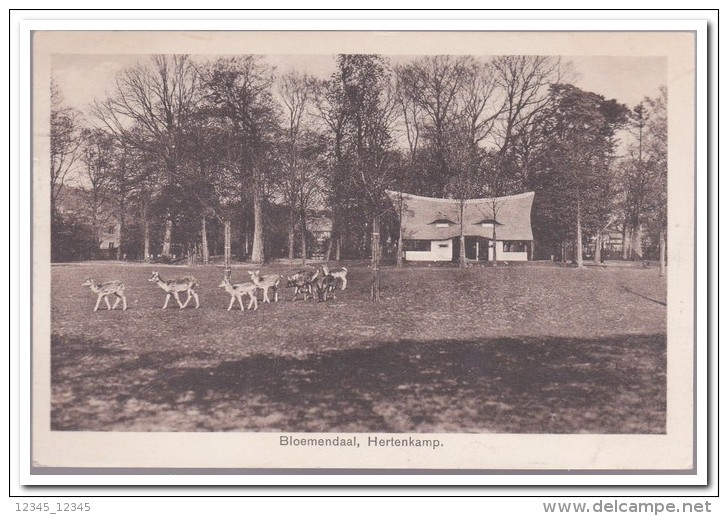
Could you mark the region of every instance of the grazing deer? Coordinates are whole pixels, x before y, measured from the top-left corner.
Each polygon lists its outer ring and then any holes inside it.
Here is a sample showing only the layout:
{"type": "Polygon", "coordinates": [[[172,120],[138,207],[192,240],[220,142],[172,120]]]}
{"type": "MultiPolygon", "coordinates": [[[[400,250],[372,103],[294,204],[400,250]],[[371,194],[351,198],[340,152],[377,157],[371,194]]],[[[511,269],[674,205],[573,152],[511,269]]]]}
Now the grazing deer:
{"type": "Polygon", "coordinates": [[[278,302],[278,288],[283,276],[278,275],[271,275],[261,276],[259,270],[249,273],[254,284],[263,291],[263,302],[270,303],[268,292],[269,288],[273,290],[274,298],[275,302],[278,302]]]}
{"type": "Polygon", "coordinates": [[[313,272],[306,270],[299,271],[292,276],[287,278],[287,287],[295,287],[294,294],[292,301],[295,301],[299,293],[303,294],[304,301],[308,300],[308,294],[313,298],[313,284],[320,273],[319,269],[317,269],[313,272]]]}
{"type": "Polygon", "coordinates": [[[332,299],[336,299],[334,292],[337,286],[339,280],[331,274],[321,274],[313,281],[313,286],[318,296],[318,301],[327,301],[327,297],[329,292],[331,293],[332,299]]]}
{"type": "Polygon", "coordinates": [[[167,281],[163,280],[160,276],[158,272],[153,272],[152,276],[147,280],[157,284],[167,293],[163,309],[166,309],[171,296],[174,296],[181,309],[186,307],[192,297],[194,297],[196,304],[196,308],[199,308],[199,296],[194,290],[198,285],[197,280],[191,276],[187,276],[167,281]],[[187,292],[187,298],[184,304],[180,301],[179,292],[187,292]]]}
{"type": "Polygon", "coordinates": [[[251,298],[247,309],[249,310],[253,307],[254,311],[258,309],[257,294],[258,287],[256,284],[249,282],[238,284],[232,284],[228,278],[224,278],[219,287],[224,288],[231,296],[230,304],[227,310],[230,311],[232,308],[236,299],[240,306],[241,310],[245,310],[242,299],[243,295],[247,295],[251,298]]]}
{"type": "Polygon", "coordinates": [[[322,268],[325,275],[331,275],[341,281],[342,285],[341,290],[345,290],[347,287],[347,279],[348,269],[345,267],[337,268],[330,270],[325,263],[322,268]]]}
{"type": "Polygon", "coordinates": [[[115,280],[99,284],[90,278],[87,278],[82,285],[90,287],[91,291],[97,294],[97,301],[94,308],[94,312],[98,310],[102,298],[105,302],[108,310],[112,310],[116,308],[120,301],[124,302],[122,311],[127,309],[127,304],[125,294],[124,295],[125,288],[124,284],[115,280]],[[110,305],[108,297],[113,294],[116,298],[113,307],[110,305]]]}

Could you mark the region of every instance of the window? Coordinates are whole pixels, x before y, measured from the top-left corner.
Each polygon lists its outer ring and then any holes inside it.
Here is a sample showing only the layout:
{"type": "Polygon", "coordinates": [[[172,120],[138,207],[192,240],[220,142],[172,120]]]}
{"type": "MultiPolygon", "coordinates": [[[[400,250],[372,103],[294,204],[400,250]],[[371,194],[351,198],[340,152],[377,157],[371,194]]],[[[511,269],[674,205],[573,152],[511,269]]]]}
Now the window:
{"type": "Polygon", "coordinates": [[[527,252],[527,242],[523,241],[503,241],[503,252],[527,252]]]}
{"type": "Polygon", "coordinates": [[[431,248],[430,240],[404,240],[404,247],[405,251],[411,251],[430,252],[431,248]]]}
{"type": "Polygon", "coordinates": [[[115,232],[115,225],[109,225],[108,228],[107,233],[112,234],[116,233],[115,232]]]}
{"type": "Polygon", "coordinates": [[[455,224],[454,222],[448,219],[440,218],[442,219],[437,219],[430,223],[435,225],[435,227],[440,228],[447,228],[455,224]]]}
{"type": "Polygon", "coordinates": [[[496,220],[492,219],[485,219],[481,221],[476,224],[482,227],[487,228],[491,228],[496,224],[500,226],[502,224],[496,220]]]}

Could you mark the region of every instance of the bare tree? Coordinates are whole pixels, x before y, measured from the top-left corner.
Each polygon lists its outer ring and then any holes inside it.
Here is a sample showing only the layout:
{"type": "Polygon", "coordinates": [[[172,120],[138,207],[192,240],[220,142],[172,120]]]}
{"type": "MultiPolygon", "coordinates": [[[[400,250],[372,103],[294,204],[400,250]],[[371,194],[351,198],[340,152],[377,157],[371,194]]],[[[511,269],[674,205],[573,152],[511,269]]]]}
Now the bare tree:
{"type": "MultiPolygon", "coordinates": [[[[456,110],[460,94],[465,83],[471,75],[474,62],[472,56],[459,56],[438,55],[422,57],[408,64],[396,67],[398,96],[407,99],[406,103],[418,107],[424,115],[422,119],[425,123],[422,128],[433,152],[434,167],[431,180],[446,182],[451,172],[448,165],[447,157],[449,144],[448,138],[449,126],[456,110]]],[[[415,115],[413,107],[409,110],[415,115]]]]}
{"type": "Polygon", "coordinates": [[[102,208],[105,207],[112,183],[112,169],[115,165],[114,160],[115,151],[113,137],[101,130],[86,129],[82,131],[81,136],[83,143],[81,151],[81,160],[84,166],[79,179],[82,195],[91,216],[91,225],[94,244],[94,253],[98,251],[99,237],[99,225],[107,222],[112,214],[111,210],[104,210],[102,219],[102,208]]]}
{"type": "MultiPolygon", "coordinates": [[[[214,107],[216,116],[227,124],[238,147],[238,157],[237,162],[241,178],[247,178],[253,201],[254,227],[251,260],[255,263],[264,262],[263,206],[270,169],[269,165],[274,151],[272,144],[277,125],[275,103],[272,94],[274,80],[271,69],[263,61],[260,56],[244,55],[230,58],[220,58],[201,70],[206,90],[206,98],[214,107]]],[[[243,190],[246,186],[246,181],[240,181],[241,197],[245,197],[243,190]]]]}
{"type": "Polygon", "coordinates": [[[343,224],[343,212],[347,208],[345,199],[349,176],[345,163],[345,140],[350,114],[346,105],[343,81],[338,71],[331,80],[316,82],[314,100],[316,108],[314,116],[321,121],[328,136],[331,158],[329,164],[325,187],[328,203],[332,212],[332,233],[326,253],[327,262],[333,252],[336,261],[341,259],[343,224]]]}
{"type": "MultiPolygon", "coordinates": [[[[164,163],[164,171],[160,178],[163,186],[175,185],[181,160],[182,145],[181,138],[183,131],[189,124],[199,98],[198,78],[196,69],[187,55],[153,55],[148,63],[141,63],[123,70],[117,77],[113,93],[106,100],[94,102],[92,111],[96,118],[121,141],[125,144],[156,156],[164,163]]],[[[162,254],[169,257],[171,247],[173,216],[172,198],[166,200],[168,208],[165,217],[165,229],[162,254]]]]}
{"type": "Polygon", "coordinates": [[[416,158],[424,123],[423,119],[424,111],[420,105],[410,94],[408,90],[408,79],[404,67],[397,67],[394,79],[395,83],[394,91],[396,101],[400,109],[401,121],[404,126],[404,133],[406,137],[409,151],[408,156],[412,163],[416,158]]]}
{"type": "Polygon", "coordinates": [[[660,255],[664,255],[665,204],[666,178],[666,118],[664,108],[666,91],[662,89],[660,97],[655,99],[647,98],[632,110],[629,128],[634,140],[627,148],[627,157],[621,162],[620,173],[621,193],[623,220],[623,259],[640,259],[643,255],[643,235],[646,226],[656,227],[655,232],[660,234],[660,255]]]}
{"type": "Polygon", "coordinates": [[[306,134],[310,129],[309,110],[313,102],[315,91],[313,78],[294,70],[280,77],[278,83],[278,93],[283,105],[283,153],[280,185],[283,196],[289,207],[289,259],[294,259],[295,239],[295,228],[297,220],[300,228],[301,252],[302,261],[305,265],[307,252],[306,232],[307,214],[316,194],[321,191],[316,171],[309,156],[304,156],[306,141],[312,139],[306,134]]]}
{"type": "Polygon", "coordinates": [[[353,164],[352,169],[356,186],[363,196],[371,222],[371,249],[372,271],[371,300],[380,301],[380,276],[379,271],[381,255],[380,219],[382,215],[390,206],[386,196],[386,191],[391,184],[393,175],[392,160],[393,140],[392,135],[397,115],[397,107],[395,97],[390,84],[390,74],[387,61],[379,55],[338,55],[338,62],[344,95],[345,107],[349,114],[348,119],[350,139],[349,143],[353,164]]]}
{"type": "Polygon", "coordinates": [[[66,183],[66,177],[73,167],[80,155],[80,145],[78,121],[78,113],[71,108],[64,106],[62,93],[56,81],[51,79],[51,109],[50,132],[50,146],[51,182],[50,186],[51,204],[51,213],[55,217],[57,213],[59,197],[66,183]]]}
{"type": "Polygon", "coordinates": [[[492,65],[502,91],[503,99],[502,113],[497,128],[498,137],[497,147],[500,155],[506,155],[511,151],[517,137],[538,115],[549,104],[549,85],[561,82],[565,69],[559,58],[544,56],[510,55],[494,58],[492,65]]]}
{"type": "Polygon", "coordinates": [[[457,201],[455,216],[456,220],[460,227],[459,244],[460,251],[459,256],[459,265],[464,268],[467,264],[465,234],[465,209],[467,201],[479,195],[482,191],[484,178],[478,166],[478,149],[465,138],[467,132],[463,131],[459,136],[454,135],[450,137],[450,142],[447,159],[454,171],[447,185],[446,194],[457,201]]]}
{"type": "Polygon", "coordinates": [[[505,107],[502,103],[498,102],[498,79],[492,62],[474,61],[468,63],[457,97],[457,114],[458,124],[469,144],[475,147],[482,147],[491,136],[495,126],[505,107]]]}

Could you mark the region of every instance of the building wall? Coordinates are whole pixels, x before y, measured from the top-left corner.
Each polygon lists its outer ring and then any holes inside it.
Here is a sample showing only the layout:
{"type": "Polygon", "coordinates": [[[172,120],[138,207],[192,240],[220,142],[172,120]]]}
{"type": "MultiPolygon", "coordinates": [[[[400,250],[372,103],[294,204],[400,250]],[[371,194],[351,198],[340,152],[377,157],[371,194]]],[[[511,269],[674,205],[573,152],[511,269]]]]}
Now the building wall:
{"type": "MultiPolygon", "coordinates": [[[[498,261],[528,261],[528,251],[518,252],[505,252],[503,249],[503,241],[496,241],[496,251],[498,261]]],[[[490,247],[488,256],[490,261],[494,260],[493,259],[493,247],[490,247]]]]}
{"type": "Polygon", "coordinates": [[[452,259],[453,247],[452,240],[434,240],[430,242],[430,251],[405,251],[405,260],[412,261],[451,261],[452,259]]]}
{"type": "MultiPolygon", "coordinates": [[[[430,241],[430,251],[405,251],[405,260],[410,261],[451,261],[453,258],[453,239],[448,240],[436,240],[430,241]]],[[[499,261],[528,261],[528,251],[518,252],[505,252],[503,249],[503,241],[495,241],[498,262],[499,261]]],[[[488,248],[488,260],[493,261],[493,247],[488,248]]]]}

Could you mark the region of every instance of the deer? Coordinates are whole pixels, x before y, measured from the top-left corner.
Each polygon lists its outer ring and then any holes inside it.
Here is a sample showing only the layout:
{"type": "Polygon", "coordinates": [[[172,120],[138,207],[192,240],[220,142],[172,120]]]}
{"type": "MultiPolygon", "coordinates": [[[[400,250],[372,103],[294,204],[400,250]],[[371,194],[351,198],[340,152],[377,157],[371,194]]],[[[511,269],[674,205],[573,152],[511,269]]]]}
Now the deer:
{"type": "Polygon", "coordinates": [[[344,267],[332,269],[330,270],[326,264],[322,264],[322,269],[325,275],[331,275],[340,280],[342,285],[341,288],[342,291],[347,288],[347,280],[348,268],[344,267]]]}
{"type": "Polygon", "coordinates": [[[332,299],[336,299],[334,292],[337,286],[339,280],[331,274],[326,274],[324,271],[324,274],[320,274],[313,282],[313,286],[318,296],[318,301],[327,301],[328,293],[331,292],[332,299]]]}
{"type": "Polygon", "coordinates": [[[259,270],[251,272],[249,271],[252,281],[255,285],[263,291],[263,302],[271,303],[268,294],[268,290],[273,289],[274,298],[275,302],[278,302],[278,288],[283,276],[278,275],[271,275],[261,276],[259,270]]]}
{"type": "Polygon", "coordinates": [[[231,296],[230,304],[227,310],[230,311],[232,308],[236,299],[240,305],[240,309],[244,310],[242,298],[245,294],[250,297],[250,301],[248,305],[248,311],[253,307],[254,311],[258,309],[257,291],[259,287],[255,283],[247,282],[233,285],[227,277],[219,284],[219,287],[224,288],[231,296]]]}
{"type": "Polygon", "coordinates": [[[294,294],[292,301],[295,301],[299,293],[303,294],[304,302],[308,299],[309,293],[313,299],[313,284],[320,273],[318,268],[313,272],[306,270],[302,270],[287,278],[287,287],[295,287],[294,294]]]}
{"type": "Polygon", "coordinates": [[[122,311],[127,309],[127,304],[125,294],[125,285],[119,281],[114,280],[98,284],[96,281],[91,278],[87,278],[82,285],[90,287],[91,291],[97,294],[97,301],[93,311],[97,312],[102,298],[105,302],[108,310],[112,310],[116,308],[121,300],[123,303],[122,311]],[[112,307],[109,302],[109,295],[114,295],[116,299],[112,307]]]}
{"type": "Polygon", "coordinates": [[[194,289],[199,286],[196,279],[191,276],[186,276],[167,281],[163,280],[160,276],[158,272],[154,271],[148,281],[153,282],[160,286],[167,293],[163,309],[166,309],[171,296],[174,296],[181,310],[185,308],[190,301],[193,296],[196,303],[196,308],[199,308],[199,297],[194,289]],[[180,301],[179,292],[187,292],[187,298],[184,304],[180,301]]]}

